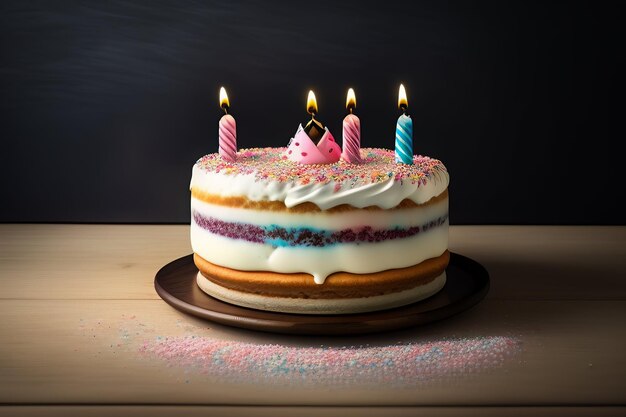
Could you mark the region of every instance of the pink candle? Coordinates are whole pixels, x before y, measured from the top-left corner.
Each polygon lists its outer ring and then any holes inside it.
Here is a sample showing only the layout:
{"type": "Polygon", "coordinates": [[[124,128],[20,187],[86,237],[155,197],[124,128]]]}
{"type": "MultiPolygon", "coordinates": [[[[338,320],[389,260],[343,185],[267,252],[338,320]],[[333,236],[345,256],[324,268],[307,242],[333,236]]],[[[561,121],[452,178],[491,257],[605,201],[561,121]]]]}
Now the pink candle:
{"type": "Polygon", "coordinates": [[[219,153],[222,158],[227,161],[232,162],[236,160],[237,147],[236,138],[236,123],[234,118],[228,113],[229,103],[224,87],[220,88],[220,105],[226,113],[219,121],[219,153]]]}
{"type": "Polygon", "coordinates": [[[361,162],[360,149],[360,119],[352,113],[356,105],[356,100],[354,90],[350,87],[347,97],[346,106],[350,113],[344,118],[343,125],[343,144],[342,159],[347,162],[356,164],[361,162]]]}

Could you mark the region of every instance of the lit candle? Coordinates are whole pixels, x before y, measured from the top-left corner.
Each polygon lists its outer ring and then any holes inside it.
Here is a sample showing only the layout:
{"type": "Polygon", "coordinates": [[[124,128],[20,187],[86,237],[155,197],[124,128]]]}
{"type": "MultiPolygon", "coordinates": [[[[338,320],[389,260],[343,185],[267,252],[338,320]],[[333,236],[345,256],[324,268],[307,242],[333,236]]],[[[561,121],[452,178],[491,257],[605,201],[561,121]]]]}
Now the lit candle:
{"type": "Polygon", "coordinates": [[[237,148],[236,137],[236,123],[234,118],[228,113],[229,107],[229,100],[224,87],[221,87],[220,92],[220,107],[223,109],[225,114],[221,118],[219,122],[219,153],[222,158],[227,161],[234,162],[236,159],[237,148]]]}
{"type": "Polygon", "coordinates": [[[311,119],[305,126],[304,130],[314,143],[317,145],[324,134],[325,130],[323,124],[316,120],[315,117],[318,111],[317,103],[315,95],[313,91],[309,91],[308,95],[307,104],[307,112],[311,115],[311,119]]]}
{"type": "Polygon", "coordinates": [[[412,141],[413,131],[413,123],[411,117],[406,114],[408,106],[408,102],[404,86],[401,84],[399,89],[398,104],[399,109],[402,110],[403,114],[399,116],[396,127],[395,140],[395,161],[398,163],[409,164],[413,164],[413,145],[412,141]]]}
{"type": "Polygon", "coordinates": [[[348,91],[346,102],[346,107],[349,113],[343,120],[343,149],[341,157],[345,161],[349,163],[361,163],[360,150],[360,120],[353,112],[356,106],[356,100],[354,91],[351,87],[348,91]]]}

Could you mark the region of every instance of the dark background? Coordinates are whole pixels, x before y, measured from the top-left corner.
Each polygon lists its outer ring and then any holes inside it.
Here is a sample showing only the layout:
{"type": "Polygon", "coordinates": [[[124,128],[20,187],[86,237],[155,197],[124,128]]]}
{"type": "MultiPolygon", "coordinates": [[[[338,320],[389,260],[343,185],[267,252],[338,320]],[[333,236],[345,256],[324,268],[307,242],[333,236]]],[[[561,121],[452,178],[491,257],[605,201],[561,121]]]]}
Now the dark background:
{"type": "Polygon", "coordinates": [[[226,86],[238,127],[238,147],[284,146],[306,116],[305,101],[309,88],[317,92],[320,119],[340,138],[346,91],[352,86],[356,91],[362,126],[362,146],[393,148],[398,84],[405,83],[414,124],[414,151],[444,160],[451,174],[451,223],[461,224],[624,224],[622,157],[614,147],[624,140],[623,107],[614,80],[624,50],[616,11],[597,3],[503,2],[265,2],[261,1],[43,2],[4,1],[0,7],[1,77],[0,222],[189,222],[189,182],[192,164],[203,154],[217,151],[218,89],[226,86]]]}

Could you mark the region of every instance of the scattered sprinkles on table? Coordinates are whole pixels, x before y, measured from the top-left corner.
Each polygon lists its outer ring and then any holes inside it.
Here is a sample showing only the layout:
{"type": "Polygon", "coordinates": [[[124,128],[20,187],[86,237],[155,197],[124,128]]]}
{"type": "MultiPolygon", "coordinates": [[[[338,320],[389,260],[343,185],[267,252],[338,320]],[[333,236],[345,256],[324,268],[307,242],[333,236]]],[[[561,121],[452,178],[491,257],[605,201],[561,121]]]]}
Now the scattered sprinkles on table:
{"type": "Polygon", "coordinates": [[[371,386],[376,385],[409,386],[429,381],[455,379],[461,376],[485,371],[500,366],[519,350],[519,342],[513,338],[498,336],[440,340],[383,346],[320,347],[296,347],[273,344],[258,344],[190,336],[182,336],[144,342],[140,349],[141,353],[162,360],[169,366],[173,365],[195,370],[200,373],[239,383],[251,383],[260,382],[285,385],[309,382],[322,385],[371,386]]]}
{"type": "Polygon", "coordinates": [[[293,346],[218,339],[212,336],[209,328],[203,326],[196,320],[177,320],[174,330],[168,335],[159,334],[153,326],[134,316],[128,315],[110,323],[103,320],[91,323],[80,320],[79,327],[89,342],[97,344],[98,355],[104,354],[106,349],[112,355],[137,355],[147,361],[177,374],[185,384],[195,380],[216,379],[224,383],[273,385],[284,387],[292,386],[379,387],[409,388],[425,384],[448,382],[492,371],[514,361],[524,349],[518,337],[499,335],[439,338],[382,345],[330,346],[315,344],[312,338],[310,346],[293,346]],[[115,340],[101,340],[102,329],[118,328],[115,340]]]}
{"type": "Polygon", "coordinates": [[[352,188],[356,186],[364,185],[386,181],[392,179],[398,182],[408,181],[412,184],[424,185],[431,177],[437,177],[439,172],[445,172],[446,168],[441,161],[430,157],[418,155],[413,157],[414,165],[396,164],[394,151],[385,149],[373,148],[361,148],[362,164],[351,164],[342,160],[331,164],[315,164],[305,165],[290,161],[284,155],[286,148],[267,148],[241,149],[237,154],[237,160],[233,162],[226,161],[216,153],[209,154],[199,159],[197,163],[200,168],[229,175],[246,175],[255,174],[257,181],[264,181],[295,182],[301,185],[312,183],[325,184],[333,182],[335,193],[345,186],[352,188]]]}

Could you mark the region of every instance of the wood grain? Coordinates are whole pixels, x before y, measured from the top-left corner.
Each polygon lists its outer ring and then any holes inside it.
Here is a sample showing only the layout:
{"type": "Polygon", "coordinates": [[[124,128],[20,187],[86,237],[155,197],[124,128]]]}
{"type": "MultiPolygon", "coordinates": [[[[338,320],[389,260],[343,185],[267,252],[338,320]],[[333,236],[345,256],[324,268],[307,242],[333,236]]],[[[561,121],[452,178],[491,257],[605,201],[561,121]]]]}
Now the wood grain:
{"type": "Polygon", "coordinates": [[[489,270],[492,286],[488,297],[502,299],[581,300],[626,300],[625,272],[626,268],[626,227],[620,226],[451,226],[450,231],[450,250],[477,260],[489,270]]]}
{"type": "Polygon", "coordinates": [[[468,312],[435,325],[374,336],[346,337],[303,337],[283,336],[235,329],[185,316],[159,300],[3,300],[0,304],[0,332],[3,342],[0,346],[0,403],[140,404],[271,405],[495,405],[617,405],[624,404],[626,332],[626,307],[619,301],[505,301],[487,299],[468,312]],[[145,341],[186,335],[260,344],[276,343],[302,347],[393,344],[450,338],[503,335],[520,338],[523,350],[504,366],[460,377],[453,382],[435,380],[431,383],[403,388],[380,386],[371,389],[351,388],[350,383],[335,390],[322,385],[302,385],[294,383],[285,396],[285,387],[267,382],[261,386],[243,385],[223,379],[218,381],[184,366],[167,366],[162,359],[141,355],[140,348],[145,341]]]}
{"type": "Polygon", "coordinates": [[[174,259],[191,253],[188,226],[80,225],[0,225],[0,251],[2,258],[0,265],[0,275],[2,279],[2,298],[11,299],[160,299],[154,291],[152,283],[155,275],[159,268],[174,259]]]}
{"type": "MultiPolygon", "coordinates": [[[[155,272],[167,262],[190,253],[186,226],[0,225],[0,403],[14,405],[0,409],[0,413],[31,415],[43,410],[32,405],[59,405],[45,412],[72,412],[72,405],[138,405],[133,410],[150,410],[150,404],[179,405],[193,416],[192,405],[203,405],[226,414],[242,405],[286,406],[381,406],[387,415],[401,407],[420,407],[420,411],[437,409],[440,415],[458,415],[458,411],[485,410],[477,407],[501,407],[502,414],[558,415],[560,410],[571,415],[621,413],[626,402],[626,350],[625,255],[626,227],[534,227],[471,226],[451,228],[451,249],[482,262],[491,273],[492,290],[484,301],[464,314],[428,326],[374,336],[311,338],[251,332],[202,321],[178,312],[157,297],[152,286],[155,272]],[[520,340],[521,351],[500,367],[465,375],[452,383],[436,382],[400,389],[380,385],[375,390],[345,386],[337,390],[322,386],[305,386],[277,387],[269,383],[253,386],[213,378],[184,367],[168,366],[160,359],[140,353],[142,341],[186,335],[260,344],[277,344],[308,347],[400,343],[449,338],[505,336],[520,340]]],[[[101,411],[87,407],[81,410],[96,416],[101,411]]]]}
{"type": "MultiPolygon", "coordinates": [[[[131,417],[145,416],[158,417],[169,416],[186,417],[237,417],[251,415],[258,417],[316,417],[322,415],[329,415],[335,417],[377,417],[384,413],[385,417],[413,417],[418,415],[415,407],[394,407],[390,408],[368,407],[325,407],[267,406],[263,407],[249,406],[153,406],[148,405],[122,406],[90,406],[80,405],[66,406],[6,406],[0,409],[0,416],[20,417],[45,415],[51,417],[109,417],[114,414],[131,417]]],[[[537,417],[554,417],[558,416],[577,417],[600,417],[623,416],[626,412],[626,407],[592,407],[588,406],[580,407],[526,407],[515,406],[511,407],[420,407],[419,415],[438,417],[526,417],[530,415],[537,417]]]]}

